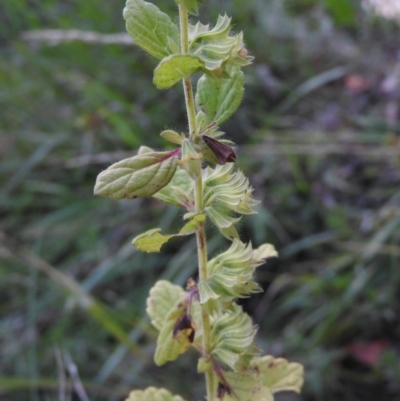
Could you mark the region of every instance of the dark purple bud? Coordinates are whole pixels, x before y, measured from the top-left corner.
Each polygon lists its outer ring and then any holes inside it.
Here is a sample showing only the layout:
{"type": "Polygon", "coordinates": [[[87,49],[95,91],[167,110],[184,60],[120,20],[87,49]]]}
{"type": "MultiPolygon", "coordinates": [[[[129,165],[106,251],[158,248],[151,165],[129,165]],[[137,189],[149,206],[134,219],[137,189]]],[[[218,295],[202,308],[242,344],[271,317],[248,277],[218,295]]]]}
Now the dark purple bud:
{"type": "Polygon", "coordinates": [[[229,162],[236,162],[236,155],[232,147],[223,143],[218,140],[206,135],[202,135],[202,138],[206,144],[216,157],[218,161],[218,164],[223,165],[229,162]]]}

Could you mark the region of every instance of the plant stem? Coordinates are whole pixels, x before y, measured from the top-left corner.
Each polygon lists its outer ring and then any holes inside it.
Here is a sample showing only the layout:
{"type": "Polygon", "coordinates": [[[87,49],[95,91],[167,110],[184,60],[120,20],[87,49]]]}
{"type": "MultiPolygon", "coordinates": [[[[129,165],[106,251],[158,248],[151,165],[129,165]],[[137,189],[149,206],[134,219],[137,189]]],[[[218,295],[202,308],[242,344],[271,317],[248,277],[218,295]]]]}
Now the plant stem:
{"type": "MultiPolygon", "coordinates": [[[[191,81],[189,77],[183,79],[183,85],[189,126],[189,132],[190,136],[194,135],[196,131],[196,117],[194,99],[192,85],[191,81]]],[[[187,12],[183,6],[179,5],[180,28],[181,34],[181,52],[184,54],[189,52],[189,36],[188,29],[189,23],[188,16],[187,12]]]]}
{"type": "MultiPolygon", "coordinates": [[[[199,274],[199,282],[206,280],[208,276],[207,265],[207,244],[204,226],[202,226],[197,229],[196,234],[198,256],[199,274]]],[[[206,356],[210,356],[211,352],[211,325],[209,315],[203,306],[201,310],[203,333],[203,352],[206,356]]],[[[195,205],[197,214],[203,212],[203,188],[202,175],[195,181],[195,205]]],[[[213,401],[214,385],[214,374],[212,370],[205,371],[206,378],[207,396],[207,401],[213,401]]]]}
{"type": "MultiPolygon", "coordinates": [[[[196,234],[199,272],[199,282],[206,280],[208,275],[207,268],[207,247],[206,236],[204,226],[197,228],[196,234]]],[[[191,138],[196,134],[196,116],[193,92],[192,84],[190,78],[183,78],[183,85],[185,96],[185,100],[189,126],[189,133],[191,138]]],[[[189,25],[188,14],[186,10],[183,6],[179,5],[180,28],[181,34],[181,49],[182,53],[188,53],[189,49],[189,36],[188,29],[189,25]]],[[[203,344],[203,352],[206,357],[210,356],[211,350],[211,327],[210,318],[205,308],[202,308],[201,316],[202,320],[203,336],[202,340],[203,344]]],[[[195,213],[203,213],[203,181],[201,173],[195,182],[195,213]]],[[[207,401],[214,401],[214,374],[212,370],[205,371],[207,395],[207,401]]]]}

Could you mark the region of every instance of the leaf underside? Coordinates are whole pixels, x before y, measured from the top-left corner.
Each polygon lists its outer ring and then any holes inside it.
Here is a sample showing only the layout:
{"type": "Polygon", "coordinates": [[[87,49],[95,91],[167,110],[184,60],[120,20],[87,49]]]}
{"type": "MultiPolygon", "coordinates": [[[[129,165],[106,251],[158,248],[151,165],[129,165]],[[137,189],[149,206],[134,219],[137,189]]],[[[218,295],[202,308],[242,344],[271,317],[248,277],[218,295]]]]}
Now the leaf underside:
{"type": "Polygon", "coordinates": [[[172,21],[168,15],[162,12],[158,7],[151,3],[140,0],[128,0],[125,8],[123,12],[124,19],[126,20],[126,27],[128,32],[132,37],[137,45],[156,58],[161,59],[173,53],[179,46],[180,40],[180,36],[178,28],[172,21]]]}
{"type": "Polygon", "coordinates": [[[197,57],[189,55],[185,55],[175,54],[177,55],[172,55],[163,59],[154,71],[154,84],[160,89],[168,89],[182,79],[200,70],[204,67],[204,63],[197,57]]]}
{"type": "Polygon", "coordinates": [[[167,185],[172,178],[177,167],[177,162],[178,158],[172,155],[172,152],[146,152],[128,159],[123,160],[112,165],[98,175],[94,190],[95,195],[106,196],[115,199],[147,197],[151,196],[167,185]]]}

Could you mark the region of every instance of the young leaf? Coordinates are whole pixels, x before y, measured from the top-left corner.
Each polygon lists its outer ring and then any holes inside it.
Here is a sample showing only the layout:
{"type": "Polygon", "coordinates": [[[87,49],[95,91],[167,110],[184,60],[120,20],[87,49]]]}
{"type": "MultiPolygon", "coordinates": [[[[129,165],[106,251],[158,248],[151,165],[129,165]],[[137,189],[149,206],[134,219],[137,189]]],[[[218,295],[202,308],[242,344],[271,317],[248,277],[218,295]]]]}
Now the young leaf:
{"type": "Polygon", "coordinates": [[[189,28],[190,38],[190,46],[194,47],[195,44],[200,41],[208,43],[219,42],[223,42],[227,40],[231,27],[231,18],[226,15],[223,16],[219,15],[216,25],[210,30],[208,24],[204,25],[199,22],[194,26],[190,25],[189,28]]]}
{"type": "Polygon", "coordinates": [[[140,0],[128,0],[125,8],[123,12],[123,16],[126,21],[126,27],[128,32],[137,44],[154,57],[161,59],[175,52],[176,48],[179,48],[180,38],[179,30],[167,14],[161,12],[158,7],[151,3],[140,0]]]}
{"type": "Polygon", "coordinates": [[[238,238],[238,234],[235,225],[240,219],[233,217],[233,213],[246,214],[251,214],[256,212],[252,208],[259,202],[252,198],[252,189],[249,184],[248,179],[239,171],[233,172],[234,164],[228,163],[222,166],[218,165],[215,169],[207,168],[203,170],[204,188],[204,203],[206,213],[224,236],[231,240],[238,238]]]}
{"type": "Polygon", "coordinates": [[[235,66],[242,67],[251,63],[252,57],[249,57],[244,46],[242,33],[231,36],[229,36],[231,25],[231,19],[225,15],[219,17],[217,23],[214,28],[210,30],[208,25],[204,25],[199,23],[195,26],[190,26],[189,31],[190,42],[189,49],[189,53],[198,57],[204,62],[205,70],[206,74],[229,77],[229,75],[223,68],[230,66],[235,66]]]}
{"type": "Polygon", "coordinates": [[[230,76],[223,70],[223,64],[229,60],[236,44],[237,44],[237,37],[230,37],[223,43],[203,43],[197,46],[189,53],[200,58],[204,62],[205,68],[205,72],[219,77],[226,77],[230,76]]]}
{"type": "Polygon", "coordinates": [[[212,369],[212,361],[203,357],[202,357],[198,359],[197,372],[200,373],[204,373],[212,369]]]}
{"type": "Polygon", "coordinates": [[[177,304],[168,314],[159,334],[157,342],[157,346],[154,358],[155,363],[160,367],[169,361],[175,360],[178,356],[187,351],[193,341],[195,333],[194,323],[188,315],[187,313],[188,301],[184,300],[177,303],[177,304]],[[182,326],[182,322],[186,323],[182,326]]]}
{"type": "Polygon", "coordinates": [[[226,238],[232,241],[240,236],[239,235],[234,225],[241,219],[239,218],[235,218],[226,213],[224,213],[212,207],[206,207],[205,210],[208,216],[214,224],[226,238]]]}
{"type": "Polygon", "coordinates": [[[200,70],[204,67],[204,63],[197,57],[189,55],[171,55],[171,56],[164,58],[155,69],[153,83],[160,89],[168,89],[182,79],[200,70]]]}
{"type": "Polygon", "coordinates": [[[294,362],[290,363],[285,359],[281,358],[275,358],[271,356],[264,356],[259,358],[254,358],[251,365],[264,385],[270,388],[273,393],[281,391],[293,391],[299,393],[303,384],[303,377],[304,369],[302,365],[294,362]]]}
{"type": "Polygon", "coordinates": [[[179,235],[187,235],[194,234],[199,227],[204,226],[206,219],[206,215],[204,214],[196,214],[190,221],[183,226],[179,233],[179,235]]]}
{"type": "Polygon", "coordinates": [[[132,240],[132,244],[136,246],[140,251],[147,252],[159,252],[163,244],[167,242],[172,238],[177,236],[181,236],[193,234],[196,232],[197,228],[205,224],[206,216],[203,214],[195,214],[193,219],[186,223],[182,228],[178,234],[171,234],[167,235],[161,234],[161,228],[152,229],[144,233],[139,235],[132,240]]]}
{"type": "Polygon", "coordinates": [[[161,138],[162,137],[166,140],[172,143],[179,145],[181,145],[184,138],[176,132],[172,130],[166,130],[160,133],[161,138]]]}
{"type": "Polygon", "coordinates": [[[179,396],[175,395],[175,396],[165,389],[159,389],[152,387],[150,387],[144,390],[135,390],[130,393],[128,397],[125,401],[186,401],[179,396]]]}
{"type": "Polygon", "coordinates": [[[194,200],[193,189],[194,183],[185,170],[181,168],[178,168],[169,184],[163,188],[153,196],[155,198],[166,203],[182,207],[188,210],[194,210],[194,200]]]}
{"type": "Polygon", "coordinates": [[[175,173],[180,149],[170,152],[154,152],[148,151],[139,154],[131,158],[123,160],[112,165],[98,175],[94,190],[95,195],[106,196],[115,199],[146,197],[151,196],[169,183],[175,173]]]}
{"type": "Polygon", "coordinates": [[[244,92],[244,77],[242,72],[238,67],[234,67],[228,70],[230,78],[226,79],[216,78],[204,75],[200,78],[197,85],[196,102],[198,110],[203,110],[207,116],[208,123],[215,121],[217,125],[219,125],[228,119],[238,108],[242,100],[244,92]]]}
{"type": "Polygon", "coordinates": [[[181,287],[173,284],[165,280],[160,280],[153,286],[147,299],[147,306],[146,311],[150,318],[153,325],[156,329],[160,330],[164,324],[169,313],[178,302],[179,300],[183,299],[186,293],[181,287]]]}
{"type": "Polygon", "coordinates": [[[155,252],[160,252],[161,246],[170,240],[174,235],[167,235],[161,234],[161,228],[155,228],[157,229],[152,229],[135,237],[132,241],[132,244],[137,247],[137,249],[141,251],[150,253],[155,252]]]}
{"type": "Polygon", "coordinates": [[[199,289],[200,303],[205,304],[211,299],[219,299],[224,303],[230,303],[232,300],[246,296],[252,293],[260,291],[260,287],[253,279],[253,275],[256,268],[264,263],[267,258],[277,256],[275,249],[272,245],[268,244],[263,245],[257,249],[253,250],[251,243],[246,245],[236,238],[228,249],[208,262],[208,279],[199,283],[199,289]]]}
{"type": "Polygon", "coordinates": [[[274,401],[273,395],[269,388],[263,385],[263,384],[256,376],[248,374],[232,372],[224,372],[224,376],[227,382],[228,383],[220,383],[218,390],[217,399],[223,401],[274,401]]]}
{"type": "Polygon", "coordinates": [[[212,327],[212,356],[225,366],[228,366],[234,370],[241,357],[247,353],[252,346],[256,331],[252,324],[251,318],[247,314],[243,312],[242,308],[236,304],[232,304],[233,310],[224,311],[219,317],[214,320],[212,327]]]}

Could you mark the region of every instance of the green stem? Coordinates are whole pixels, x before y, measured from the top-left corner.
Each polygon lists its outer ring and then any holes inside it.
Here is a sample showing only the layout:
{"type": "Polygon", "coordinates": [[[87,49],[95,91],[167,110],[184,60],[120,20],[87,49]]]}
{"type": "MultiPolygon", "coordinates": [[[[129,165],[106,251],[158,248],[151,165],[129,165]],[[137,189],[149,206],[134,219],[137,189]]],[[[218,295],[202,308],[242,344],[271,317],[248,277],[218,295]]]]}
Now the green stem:
{"type": "MultiPolygon", "coordinates": [[[[200,282],[206,280],[208,276],[207,265],[207,247],[206,236],[204,226],[197,228],[196,235],[198,256],[199,278],[200,282]]],[[[196,116],[195,107],[192,84],[190,77],[182,79],[185,96],[185,100],[189,126],[189,132],[191,139],[196,133],[196,116]]],[[[186,10],[183,6],[179,5],[179,10],[181,37],[181,52],[185,54],[189,52],[189,36],[188,29],[189,25],[188,14],[186,10]]],[[[202,310],[203,344],[203,352],[206,357],[211,355],[211,327],[210,318],[204,307],[202,310]]],[[[203,182],[201,174],[195,181],[195,209],[196,213],[203,213],[203,182]]],[[[207,401],[214,401],[214,374],[212,370],[205,371],[207,395],[207,401]]]]}
{"type": "MultiPolygon", "coordinates": [[[[196,134],[196,118],[194,98],[192,85],[190,77],[183,78],[183,85],[189,126],[189,133],[191,137],[196,134]]],[[[184,55],[189,52],[189,33],[188,31],[189,21],[187,12],[183,6],[179,5],[180,26],[181,36],[181,51],[184,55]]]]}
{"type": "MultiPolygon", "coordinates": [[[[196,235],[198,255],[199,277],[199,282],[206,280],[208,276],[207,265],[207,244],[204,226],[197,228],[196,235]]],[[[211,326],[209,314],[207,312],[204,307],[201,310],[203,333],[203,352],[205,356],[210,356],[211,352],[211,326]]],[[[203,212],[203,188],[202,175],[195,181],[195,205],[197,214],[203,212]]],[[[205,371],[206,378],[207,396],[207,401],[213,401],[214,397],[214,374],[212,370],[205,371]]]]}

